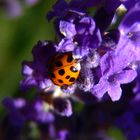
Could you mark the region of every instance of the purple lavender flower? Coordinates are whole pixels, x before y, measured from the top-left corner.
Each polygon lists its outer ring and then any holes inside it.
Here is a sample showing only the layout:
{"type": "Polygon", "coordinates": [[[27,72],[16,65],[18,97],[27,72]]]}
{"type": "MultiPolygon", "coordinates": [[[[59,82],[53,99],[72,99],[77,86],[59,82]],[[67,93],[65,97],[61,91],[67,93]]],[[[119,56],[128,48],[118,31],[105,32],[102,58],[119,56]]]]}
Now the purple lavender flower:
{"type": "Polygon", "coordinates": [[[35,118],[36,121],[43,123],[49,123],[53,122],[55,118],[54,118],[53,114],[49,111],[49,107],[48,107],[47,103],[43,102],[45,101],[39,100],[41,101],[38,100],[33,103],[33,107],[36,113],[35,118]]]}
{"type": "Polygon", "coordinates": [[[21,108],[25,107],[26,103],[25,99],[20,98],[16,100],[11,99],[13,98],[8,97],[4,99],[3,102],[4,106],[9,110],[9,115],[8,115],[10,119],[11,124],[15,126],[19,126],[22,127],[26,120],[26,117],[19,112],[18,110],[21,110],[21,108]]]}
{"type": "Polygon", "coordinates": [[[10,17],[16,17],[21,15],[23,11],[21,5],[19,1],[15,0],[4,0],[3,2],[3,6],[7,15],[10,17]]]}
{"type": "MultiPolygon", "coordinates": [[[[114,125],[121,129],[127,138],[135,140],[140,137],[140,126],[139,119],[140,109],[137,108],[140,104],[139,85],[139,78],[140,44],[140,5],[138,1],[133,1],[129,0],[125,1],[117,0],[72,0],[68,3],[63,0],[59,0],[54,6],[52,11],[48,14],[49,20],[55,17],[55,25],[58,39],[57,42],[47,41],[39,41],[34,47],[32,51],[33,56],[33,60],[29,62],[24,60],[22,67],[22,73],[24,78],[21,82],[22,89],[33,86],[39,89],[39,94],[31,101],[22,98],[18,99],[7,98],[4,100],[4,104],[8,110],[10,119],[13,124],[22,125],[29,120],[38,124],[43,138],[46,139],[56,139],[65,140],[70,138],[79,140],[85,135],[87,139],[110,139],[104,133],[114,125]],[[73,57],[81,66],[79,76],[75,83],[69,86],[68,85],[60,86],[55,85],[51,80],[50,76],[53,65],[51,64],[58,54],[63,54],[68,52],[72,53],[73,57]],[[113,28],[111,22],[116,10],[122,2],[126,6],[127,10],[119,25],[113,28]],[[122,90],[126,87],[121,85],[131,83],[136,78],[137,85],[134,89],[135,94],[132,93],[132,89],[122,90]],[[97,11],[93,17],[88,15],[87,8],[97,6],[97,11]],[[106,93],[110,96],[111,100],[108,100],[108,96],[104,96],[106,93]],[[78,101],[82,101],[82,105],[77,103],[74,103],[78,101]],[[107,97],[101,102],[101,97],[107,97]],[[78,113],[72,114],[75,109],[78,113]],[[83,104],[83,101],[88,104],[89,105],[83,104]],[[74,109],[71,107],[73,102],[74,109]],[[70,97],[73,101],[71,104],[70,97]],[[129,6],[130,2],[133,6],[129,6]],[[89,132],[93,132],[90,136],[89,132]],[[119,101],[117,102],[110,102],[112,101],[119,101]],[[118,99],[122,96],[121,100],[118,99]]],[[[134,86],[129,84],[128,89],[134,86]]]]}
{"type": "MultiPolygon", "coordinates": [[[[132,60],[130,61],[133,61],[131,67],[135,67],[134,68],[138,66],[138,69],[137,71],[139,71],[139,66],[137,65],[139,65],[138,61],[140,60],[139,52],[140,53],[139,41],[140,37],[140,32],[139,25],[140,27],[139,20],[140,22],[140,17],[138,13],[140,12],[140,4],[135,2],[137,2],[138,1],[133,1],[133,2],[137,3],[135,5],[131,10],[130,8],[130,10],[126,15],[123,20],[119,27],[121,35],[122,35],[122,37],[127,36],[127,37],[126,41],[127,39],[128,44],[133,44],[133,47],[129,47],[130,49],[128,50],[131,55],[132,60]]],[[[131,2],[131,1],[127,1],[130,2],[131,2]]],[[[138,80],[138,77],[137,78],[138,80]]]]}
{"type": "Polygon", "coordinates": [[[48,13],[47,16],[48,20],[50,20],[54,17],[58,17],[60,18],[66,16],[67,12],[70,11],[77,11],[77,13],[86,12],[87,8],[98,6],[103,7],[105,7],[107,12],[115,11],[117,7],[121,4],[121,2],[117,0],[86,0],[88,1],[80,0],[72,0],[68,3],[64,0],[58,0],[53,7],[53,10],[48,13]]]}
{"type": "Polygon", "coordinates": [[[25,6],[32,6],[36,4],[38,4],[36,3],[40,0],[25,0],[21,1],[17,0],[1,0],[0,3],[0,7],[2,7],[3,8],[6,15],[7,16],[10,18],[15,18],[21,16],[23,14],[25,6]]]}
{"type": "Polygon", "coordinates": [[[56,49],[58,52],[63,51],[61,52],[66,52],[73,51],[75,47],[75,45],[72,40],[73,39],[69,39],[66,38],[62,39],[59,43],[57,47],[56,45],[56,49]]]}
{"type": "Polygon", "coordinates": [[[57,134],[57,138],[60,140],[67,140],[68,134],[70,133],[66,130],[60,130],[57,134]]]}
{"type": "Polygon", "coordinates": [[[57,97],[58,98],[54,98],[53,103],[54,109],[56,112],[57,113],[61,115],[62,116],[67,116],[68,117],[72,115],[72,107],[70,101],[68,99],[57,97]]]}
{"type": "Polygon", "coordinates": [[[47,66],[50,62],[52,58],[55,54],[55,48],[52,42],[46,42],[48,41],[43,42],[39,41],[35,47],[34,47],[32,52],[33,54],[33,62],[23,62],[22,73],[25,78],[21,83],[22,88],[27,87],[34,86],[42,90],[48,89],[52,84],[51,80],[49,78],[49,69],[48,71],[47,66]]]}
{"type": "Polygon", "coordinates": [[[112,101],[115,101],[120,99],[122,92],[122,88],[121,90],[120,84],[125,84],[130,82],[133,81],[137,74],[136,75],[136,71],[132,70],[123,70],[125,71],[119,72],[119,73],[106,76],[102,76],[102,77],[97,85],[94,86],[92,90],[93,94],[99,98],[101,98],[107,91],[109,95],[111,97],[112,101]]]}
{"type": "MultiPolygon", "coordinates": [[[[88,68],[90,66],[89,71],[91,71],[90,68],[96,67],[98,66],[99,57],[97,53],[95,51],[96,48],[98,48],[101,42],[101,36],[99,31],[96,27],[95,23],[93,19],[89,17],[84,17],[79,19],[78,19],[77,23],[65,21],[60,21],[60,31],[64,36],[57,46],[56,44],[55,46],[52,42],[38,42],[38,44],[34,47],[33,52],[33,62],[24,62],[23,65],[23,76],[25,77],[23,81],[21,81],[21,85],[23,88],[26,87],[34,86],[40,89],[41,90],[45,90],[50,89],[54,86],[52,82],[49,77],[50,72],[47,68],[52,58],[56,56],[58,53],[62,53],[71,51],[76,59],[80,57],[80,59],[88,54],[89,54],[90,57],[86,57],[83,62],[88,60],[87,65],[88,68]]],[[[93,78],[91,77],[92,80],[85,79],[81,86],[82,87],[83,87],[85,82],[86,82],[86,87],[83,89],[87,91],[92,86],[88,86],[89,82],[93,85],[93,78]]],[[[73,91],[69,92],[70,93],[74,93],[74,89],[73,87],[73,91]]],[[[86,73],[85,78],[87,75],[86,73]]],[[[69,89],[68,86],[67,89],[69,89]]],[[[69,90],[64,90],[67,91],[69,90]]]]}
{"type": "MultiPolygon", "coordinates": [[[[54,139],[66,140],[68,136],[69,132],[65,129],[60,128],[58,131],[55,127],[55,119],[56,115],[55,117],[51,110],[50,109],[49,104],[45,101],[41,99],[43,98],[38,97],[30,101],[23,98],[18,98],[14,99],[10,97],[8,97],[3,100],[3,101],[4,106],[6,107],[8,111],[8,116],[7,114],[8,120],[8,122],[7,127],[9,128],[16,129],[16,131],[21,133],[22,130],[27,122],[31,125],[33,122],[33,124],[37,124],[38,130],[41,126],[48,128],[45,131],[45,134],[43,134],[43,132],[44,130],[41,130],[41,133],[49,138],[54,139]]],[[[58,113],[63,116],[70,116],[72,113],[70,101],[68,99],[60,98],[55,98],[53,101],[54,110],[53,111],[58,113]]],[[[17,135],[12,136],[13,139],[17,137],[18,137],[19,140],[19,134],[15,134],[17,135]]],[[[7,130],[10,131],[12,133],[15,131],[13,130],[7,130]]],[[[6,134],[8,133],[7,131],[6,134]]]]}
{"type": "Polygon", "coordinates": [[[140,92],[140,65],[138,65],[138,69],[137,70],[138,76],[136,78],[135,82],[136,84],[134,88],[133,87],[133,92],[137,94],[139,94],[140,92]]]}
{"type": "Polygon", "coordinates": [[[68,22],[63,20],[60,20],[60,26],[59,26],[61,34],[63,34],[65,37],[60,43],[57,48],[58,51],[60,51],[60,50],[64,52],[71,51],[73,51],[73,54],[77,57],[81,58],[88,54],[90,51],[91,50],[95,49],[99,47],[101,43],[101,37],[99,29],[97,28],[93,19],[85,16],[86,17],[81,18],[77,21],[68,22]]]}
{"type": "Polygon", "coordinates": [[[93,93],[94,95],[94,91],[98,98],[102,97],[108,90],[108,93],[111,97],[112,100],[117,100],[120,98],[121,94],[122,90],[121,92],[120,84],[127,83],[128,83],[134,80],[134,79],[137,75],[135,70],[129,68],[129,64],[133,62],[133,61],[137,61],[136,59],[136,55],[135,50],[133,51],[134,47],[133,49],[134,46],[130,44],[128,45],[126,45],[126,43],[123,38],[122,40],[121,38],[118,44],[118,48],[115,49],[117,50],[107,52],[101,59],[100,64],[101,72],[102,76],[98,84],[93,87],[93,93]]]}
{"type": "Polygon", "coordinates": [[[59,25],[60,31],[65,37],[66,35],[66,39],[67,37],[68,39],[74,37],[76,35],[76,31],[75,26],[74,24],[66,21],[60,21],[60,27],[59,25]]]}
{"type": "MultiPolygon", "coordinates": [[[[138,3],[134,4],[136,5],[128,11],[117,29],[112,30],[108,30],[108,32],[104,32],[111,23],[112,17],[116,11],[121,2],[109,0],[99,2],[102,8],[95,15],[95,19],[87,15],[86,9],[77,7],[76,9],[74,5],[74,0],[67,4],[64,0],[59,0],[53,8],[53,12],[48,13],[52,14],[50,18],[56,16],[56,24],[58,34],[59,32],[60,41],[56,44],[50,41],[40,42],[34,47],[33,52],[33,62],[23,62],[23,76],[25,77],[21,84],[23,87],[30,86],[34,86],[46,92],[50,89],[53,90],[55,89],[54,83],[50,80],[49,75],[50,72],[48,66],[53,57],[54,57],[59,53],[72,52],[74,59],[78,60],[81,66],[80,74],[77,81],[71,86],[61,87],[62,91],[68,93],[74,93],[76,89],[82,91],[86,92],[92,92],[92,94],[99,98],[103,97],[106,92],[108,93],[112,100],[112,101],[116,101],[120,99],[122,93],[121,84],[126,84],[132,82],[136,78],[137,74],[136,70],[133,66],[133,64],[140,60],[139,35],[139,14],[138,14],[140,7],[138,3]],[[103,19],[106,25],[103,27],[99,22],[102,18],[102,16],[97,16],[103,13],[103,15],[109,14],[111,12],[108,22],[103,19]]],[[[96,5],[96,1],[92,2],[96,5]]],[[[82,1],[78,0],[77,3],[82,1]]]]}
{"type": "Polygon", "coordinates": [[[133,8],[127,13],[119,27],[120,33],[120,38],[116,48],[114,51],[110,51],[105,54],[101,59],[100,64],[102,78],[101,76],[99,83],[93,87],[93,94],[100,98],[107,92],[113,101],[119,100],[121,95],[121,89],[120,84],[127,83],[128,83],[134,80],[137,75],[135,69],[134,70],[130,68],[130,64],[131,64],[140,60],[140,55],[139,57],[140,49],[138,43],[139,45],[138,39],[139,41],[139,34],[138,36],[139,30],[139,23],[137,23],[139,20],[138,16],[137,18],[137,13],[139,10],[139,5],[137,5],[133,8]]]}
{"type": "MultiPolygon", "coordinates": [[[[135,47],[134,50],[135,48],[138,52],[139,54],[139,47],[140,41],[139,43],[140,33],[140,28],[139,30],[140,22],[139,24],[140,20],[140,14],[139,16],[140,8],[139,10],[140,6],[139,4],[136,4],[125,16],[122,21],[119,27],[120,32],[122,37],[126,37],[128,38],[127,40],[131,42],[135,47]]],[[[135,56],[137,57],[139,56],[135,56]]],[[[136,58],[138,59],[140,58],[136,58]]]]}
{"type": "Polygon", "coordinates": [[[37,4],[39,1],[40,0],[25,0],[25,3],[30,6],[37,4]]]}
{"type": "Polygon", "coordinates": [[[9,97],[8,97],[4,99],[3,103],[5,107],[9,110],[9,117],[11,121],[14,126],[17,125],[23,126],[24,123],[28,121],[32,121],[40,123],[49,123],[54,121],[54,117],[52,113],[50,111],[49,113],[49,108],[47,108],[47,104],[42,100],[41,100],[38,98],[31,102],[32,101],[28,101],[22,98],[13,99],[9,97]]]}
{"type": "MultiPolygon", "coordinates": [[[[76,13],[80,14],[78,13],[82,14],[84,9],[83,8],[83,4],[85,4],[85,2],[80,0],[72,1],[69,3],[68,3],[64,0],[58,0],[53,7],[53,10],[47,13],[47,17],[49,21],[54,17],[58,17],[60,18],[66,16],[66,14],[70,11],[76,11],[76,13]]],[[[84,6],[85,8],[85,5],[84,6]]]]}

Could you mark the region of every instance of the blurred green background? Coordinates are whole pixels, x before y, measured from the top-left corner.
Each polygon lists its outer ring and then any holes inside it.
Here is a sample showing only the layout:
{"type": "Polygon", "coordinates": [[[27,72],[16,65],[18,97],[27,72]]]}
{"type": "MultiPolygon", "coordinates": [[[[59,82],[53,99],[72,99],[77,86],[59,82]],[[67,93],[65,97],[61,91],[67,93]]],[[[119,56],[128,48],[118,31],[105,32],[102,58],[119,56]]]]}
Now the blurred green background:
{"type": "MultiPolygon", "coordinates": [[[[19,91],[19,83],[22,78],[23,78],[21,74],[21,62],[24,60],[30,60],[32,59],[31,50],[38,40],[49,40],[54,38],[54,31],[52,22],[48,23],[46,19],[46,15],[47,11],[51,10],[51,8],[55,0],[40,0],[36,5],[30,6],[24,5],[23,9],[23,13],[21,16],[12,18],[7,16],[3,8],[0,8],[0,102],[6,96],[12,96],[19,91]]],[[[0,110],[2,110],[2,106],[0,106],[0,110]]]]}

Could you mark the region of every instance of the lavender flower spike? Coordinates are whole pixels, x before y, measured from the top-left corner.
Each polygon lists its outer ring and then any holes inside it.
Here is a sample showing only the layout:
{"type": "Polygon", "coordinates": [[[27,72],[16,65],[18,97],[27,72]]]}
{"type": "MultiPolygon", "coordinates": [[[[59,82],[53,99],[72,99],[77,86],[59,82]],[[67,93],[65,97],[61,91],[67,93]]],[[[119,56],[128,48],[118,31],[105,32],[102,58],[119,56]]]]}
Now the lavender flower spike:
{"type": "Polygon", "coordinates": [[[140,6],[136,3],[135,7],[130,10],[125,16],[122,22],[119,27],[120,33],[120,38],[116,48],[113,50],[109,51],[105,54],[103,56],[101,59],[100,63],[101,73],[101,77],[98,84],[94,85],[93,90],[92,88],[92,93],[99,98],[100,98],[107,92],[113,101],[116,101],[120,99],[122,92],[120,85],[128,83],[134,80],[137,75],[137,74],[136,70],[131,67],[131,64],[135,62],[140,61],[140,55],[139,38],[140,40],[139,33],[140,32],[139,25],[139,20],[140,20],[138,12],[140,12],[140,6]]]}
{"type": "Polygon", "coordinates": [[[39,41],[35,46],[32,51],[33,55],[33,61],[31,62],[24,61],[22,67],[22,73],[24,77],[24,78],[21,82],[21,87],[24,88],[30,87],[33,86],[39,89],[40,90],[44,90],[50,88],[53,84],[49,78],[49,70],[47,68],[47,64],[48,66],[49,62],[55,54],[56,53],[55,48],[53,42],[49,41],[44,41],[44,42],[39,41]]]}

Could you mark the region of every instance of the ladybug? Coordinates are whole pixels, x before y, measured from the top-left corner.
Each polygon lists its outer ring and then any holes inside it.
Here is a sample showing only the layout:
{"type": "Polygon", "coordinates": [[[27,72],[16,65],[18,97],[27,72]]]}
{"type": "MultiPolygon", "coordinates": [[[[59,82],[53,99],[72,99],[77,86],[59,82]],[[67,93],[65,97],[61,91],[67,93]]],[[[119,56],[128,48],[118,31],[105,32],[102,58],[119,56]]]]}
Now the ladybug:
{"type": "Polygon", "coordinates": [[[50,75],[50,79],[52,80],[54,84],[60,86],[60,87],[63,86],[67,86],[71,85],[75,82],[79,75],[81,67],[80,64],[77,59],[74,59],[72,55],[72,52],[65,52],[67,53],[63,53],[56,55],[57,56],[53,59],[52,60],[49,66],[50,75]]]}

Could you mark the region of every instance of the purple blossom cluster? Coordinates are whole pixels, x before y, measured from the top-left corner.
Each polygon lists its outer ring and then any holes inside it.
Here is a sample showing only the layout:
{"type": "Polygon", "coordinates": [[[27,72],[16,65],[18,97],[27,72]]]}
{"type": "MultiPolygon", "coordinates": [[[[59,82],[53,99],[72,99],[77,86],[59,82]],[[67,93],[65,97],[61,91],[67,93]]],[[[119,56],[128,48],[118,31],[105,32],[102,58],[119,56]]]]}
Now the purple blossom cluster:
{"type": "Polygon", "coordinates": [[[107,0],[98,2],[94,1],[91,5],[91,1],[87,1],[86,6],[83,1],[79,0],[67,3],[63,0],[59,0],[54,6],[52,11],[47,14],[49,20],[55,17],[54,21],[58,38],[57,43],[50,41],[39,41],[35,46],[32,51],[33,55],[33,62],[24,62],[22,71],[24,79],[21,83],[22,87],[34,86],[41,90],[46,92],[53,88],[57,87],[51,80],[49,76],[49,70],[47,65],[51,59],[55,57],[59,53],[72,52],[73,57],[79,61],[81,66],[80,74],[78,78],[75,83],[71,86],[65,87],[61,87],[62,91],[66,93],[75,93],[81,91],[84,93],[89,92],[95,96],[100,99],[107,93],[113,101],[119,100],[122,94],[121,84],[126,84],[132,82],[136,78],[137,74],[137,69],[138,63],[140,59],[139,34],[139,22],[140,18],[138,13],[140,12],[140,6],[138,2],[135,2],[134,6],[128,8],[122,20],[119,25],[115,29],[111,29],[112,24],[113,16],[116,12],[122,3],[127,7],[128,5],[127,0],[126,2],[116,1],[110,1],[109,4],[107,0]],[[97,6],[98,4],[102,8],[99,8],[93,17],[89,16],[86,10],[88,7],[97,6]],[[103,16],[106,17],[104,20],[103,16]]]}
{"type": "MultiPolygon", "coordinates": [[[[48,134],[50,139],[55,139],[57,138],[61,140],[74,139],[80,139],[81,132],[86,131],[86,128],[91,127],[95,137],[89,135],[89,139],[110,139],[105,135],[105,131],[111,124],[121,129],[129,140],[135,140],[140,137],[140,124],[137,119],[140,113],[137,107],[140,103],[139,97],[140,91],[140,29],[140,0],[86,0],[72,0],[68,2],[62,0],[58,0],[53,7],[52,11],[46,14],[49,21],[53,20],[56,33],[56,41],[38,41],[32,50],[33,60],[31,61],[24,61],[22,64],[22,74],[24,78],[20,83],[22,90],[25,91],[31,87],[35,87],[39,93],[31,101],[21,97],[16,99],[6,98],[3,103],[9,111],[10,122],[15,125],[22,125],[28,121],[32,121],[39,124],[47,124],[48,128],[48,134]],[[64,54],[68,52],[71,52],[74,59],[80,63],[80,73],[77,80],[72,85],[62,86],[55,85],[55,83],[51,80],[49,64],[58,54],[64,54]],[[79,114],[81,120],[72,112],[72,103],[74,107],[74,102],[87,104],[79,114]],[[59,121],[63,123],[59,116],[75,121],[75,125],[69,124],[63,127],[63,129],[56,129],[60,127],[59,121]],[[95,12],[90,12],[89,8],[96,8],[95,12]],[[123,13],[123,17],[120,18],[119,13],[123,13]],[[84,121],[88,119],[92,121],[87,123],[84,121]],[[124,89],[126,85],[129,89],[124,89]],[[71,131],[66,130],[67,127],[71,131]],[[83,123],[83,127],[79,128],[80,127],[83,123]],[[74,135],[79,134],[78,137],[74,135]]],[[[44,128],[40,128],[43,134],[44,128]]]]}
{"type": "Polygon", "coordinates": [[[24,1],[16,0],[1,0],[0,3],[0,8],[1,6],[4,10],[7,16],[12,18],[20,16],[23,14],[23,8],[24,10],[23,5],[23,4],[27,6],[32,6],[36,4],[37,2],[38,4],[38,0],[22,0],[24,1]]]}
{"type": "Polygon", "coordinates": [[[58,115],[65,116],[69,116],[72,114],[71,105],[68,99],[57,97],[52,101],[51,96],[44,96],[44,94],[39,95],[41,96],[37,96],[31,100],[26,99],[22,97],[15,98],[7,97],[3,100],[3,105],[8,109],[8,113],[6,117],[4,123],[3,121],[4,130],[5,136],[4,134],[4,139],[9,139],[9,135],[11,140],[17,140],[21,139],[23,128],[27,125],[38,124],[38,126],[40,126],[39,130],[41,131],[42,139],[56,139],[65,140],[67,136],[70,133],[66,130],[68,129],[62,128],[56,129],[55,123],[57,115],[56,117],[55,114],[60,114],[58,115]],[[54,114],[54,111],[55,112],[57,113],[54,114]]]}

